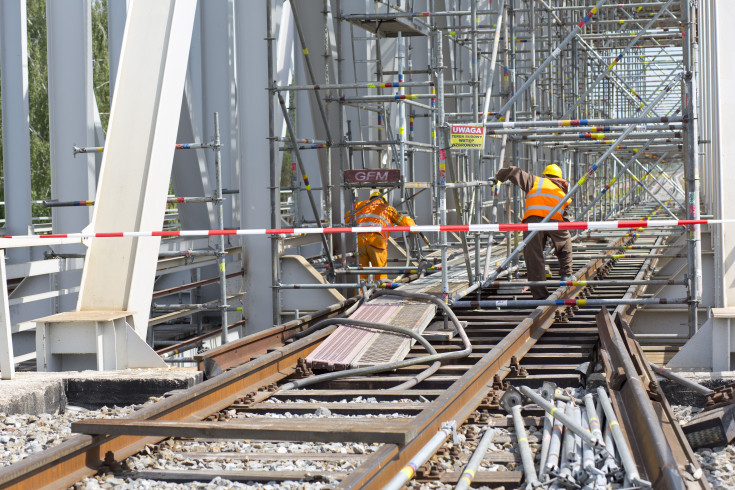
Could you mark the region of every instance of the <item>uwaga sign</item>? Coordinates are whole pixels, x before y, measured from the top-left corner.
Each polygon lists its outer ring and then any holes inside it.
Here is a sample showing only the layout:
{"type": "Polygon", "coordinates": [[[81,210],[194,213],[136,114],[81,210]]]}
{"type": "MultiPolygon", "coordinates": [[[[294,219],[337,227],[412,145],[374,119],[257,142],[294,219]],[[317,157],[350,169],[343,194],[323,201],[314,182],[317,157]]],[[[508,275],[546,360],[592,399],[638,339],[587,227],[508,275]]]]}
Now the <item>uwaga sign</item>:
{"type": "Polygon", "coordinates": [[[450,147],[453,149],[472,149],[481,150],[484,145],[485,128],[481,125],[463,124],[451,125],[450,142],[450,147]]]}

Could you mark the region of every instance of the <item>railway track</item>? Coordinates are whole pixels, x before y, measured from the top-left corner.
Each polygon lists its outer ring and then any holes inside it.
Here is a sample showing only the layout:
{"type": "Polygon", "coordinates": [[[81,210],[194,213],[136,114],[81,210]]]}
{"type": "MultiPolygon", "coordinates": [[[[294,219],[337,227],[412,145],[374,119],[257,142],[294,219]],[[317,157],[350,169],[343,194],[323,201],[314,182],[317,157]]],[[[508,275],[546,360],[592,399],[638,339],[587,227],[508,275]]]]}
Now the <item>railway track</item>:
{"type": "MultiPolygon", "coordinates": [[[[559,397],[580,397],[593,380],[613,388],[609,392],[642,480],[651,482],[655,488],[709,488],[639,348],[626,327],[636,308],[624,304],[610,311],[591,306],[575,305],[512,309],[452,308],[473,346],[469,356],[444,362],[434,374],[410,389],[388,390],[420,374],[428,365],[412,365],[388,373],[340,378],[297,389],[281,389],[287,381],[312,376],[303,361],[335,327],[331,326],[296,340],[297,332],[352,305],[353,299],[317,314],[229,344],[204,356],[201,365],[211,377],[202,384],[149,405],[126,419],[81,421],[72,425],[79,434],[51,450],[35,454],[14,465],[0,469],[0,487],[30,488],[65,487],[99,471],[117,473],[119,477],[165,481],[207,481],[217,477],[236,481],[321,482],[347,488],[380,488],[399,474],[415,473],[415,482],[454,485],[463,477],[463,470],[484,432],[493,428],[493,441],[473,479],[475,485],[516,488],[528,481],[518,449],[519,435],[503,402],[512,387],[536,390],[553,380],[559,397]],[[445,435],[427,462],[416,464],[413,457],[444,429],[445,435]],[[171,462],[166,469],[139,469],[146,460],[171,462]],[[592,374],[595,368],[604,369],[602,374],[592,374]],[[200,462],[213,462],[215,470],[200,462]]],[[[610,279],[629,281],[648,279],[660,258],[654,253],[639,258],[615,259],[601,257],[574,263],[578,280],[610,279]]],[[[645,294],[645,285],[574,285],[558,288],[551,298],[632,299],[645,294]]],[[[601,255],[634,243],[650,252],[666,242],[664,237],[643,232],[599,237],[587,243],[608,247],[601,255]]],[[[524,399],[522,416],[531,450],[538,456],[543,438],[544,411],[524,399]]],[[[498,285],[481,291],[477,300],[528,299],[528,293],[498,285]]],[[[438,353],[462,349],[460,337],[447,335],[430,341],[438,353]]],[[[422,347],[414,345],[407,358],[426,356],[422,347]]]]}

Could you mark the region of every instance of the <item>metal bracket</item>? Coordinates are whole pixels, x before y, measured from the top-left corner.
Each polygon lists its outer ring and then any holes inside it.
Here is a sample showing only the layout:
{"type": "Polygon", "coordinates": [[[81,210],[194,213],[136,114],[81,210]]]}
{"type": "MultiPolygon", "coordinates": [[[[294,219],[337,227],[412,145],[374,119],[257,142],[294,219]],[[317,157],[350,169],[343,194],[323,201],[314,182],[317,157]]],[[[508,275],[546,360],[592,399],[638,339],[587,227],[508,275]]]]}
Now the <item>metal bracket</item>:
{"type": "Polygon", "coordinates": [[[451,431],[452,435],[452,441],[454,444],[458,444],[459,442],[457,435],[457,424],[455,420],[450,420],[452,421],[442,423],[442,430],[451,431]]]}

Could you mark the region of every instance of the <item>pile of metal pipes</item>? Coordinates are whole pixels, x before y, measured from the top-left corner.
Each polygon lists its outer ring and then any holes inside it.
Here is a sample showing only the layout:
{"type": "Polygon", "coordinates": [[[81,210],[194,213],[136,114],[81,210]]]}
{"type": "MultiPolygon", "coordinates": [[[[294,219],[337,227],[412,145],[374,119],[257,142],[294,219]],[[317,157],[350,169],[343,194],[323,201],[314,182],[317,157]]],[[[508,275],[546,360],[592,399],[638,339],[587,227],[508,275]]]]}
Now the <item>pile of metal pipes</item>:
{"type": "Polygon", "coordinates": [[[546,382],[538,392],[526,386],[508,389],[501,401],[505,410],[512,415],[525,478],[525,488],[542,488],[555,489],[568,488],[607,489],[611,484],[642,488],[650,487],[650,483],[643,479],[638,471],[605,389],[599,386],[595,393],[587,393],[581,400],[563,394],[554,383],[546,382]],[[529,445],[522,414],[525,401],[546,411],[540,451],[534,456],[529,445]]]}

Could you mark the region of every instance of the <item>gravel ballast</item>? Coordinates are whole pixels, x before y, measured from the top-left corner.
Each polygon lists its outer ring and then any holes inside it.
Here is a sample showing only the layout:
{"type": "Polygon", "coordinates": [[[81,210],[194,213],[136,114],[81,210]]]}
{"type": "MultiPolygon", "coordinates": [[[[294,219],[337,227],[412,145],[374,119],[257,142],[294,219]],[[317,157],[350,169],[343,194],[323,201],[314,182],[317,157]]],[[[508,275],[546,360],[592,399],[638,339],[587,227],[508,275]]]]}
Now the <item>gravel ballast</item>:
{"type": "MultiPolygon", "coordinates": [[[[367,457],[379,448],[380,444],[348,443],[311,443],[201,440],[197,441],[176,439],[151,446],[124,461],[119,467],[102,474],[86,478],[75,485],[77,489],[119,488],[128,489],[164,488],[169,489],[213,489],[230,488],[253,489],[316,489],[333,488],[338,480],[293,481],[253,482],[242,483],[217,476],[209,481],[177,483],[138,478],[135,473],[142,471],[291,471],[346,474],[352,471],[367,457]]],[[[70,428],[72,422],[89,418],[115,418],[129,415],[145,405],[134,405],[125,407],[103,407],[94,411],[69,405],[62,414],[20,415],[0,415],[0,467],[4,467],[37,452],[54,447],[73,435],[70,428]]],[[[696,456],[708,480],[714,489],[735,488],[735,443],[724,447],[696,450],[696,456]]],[[[467,438],[475,440],[472,444],[468,443],[464,434],[460,434],[458,451],[461,457],[445,455],[438,458],[440,466],[447,471],[459,472],[470,455],[477,440],[476,434],[466,434],[467,438]]],[[[510,429],[498,428],[497,435],[504,441],[489,445],[488,454],[504,452],[514,446],[512,423],[510,429]]],[[[673,408],[677,420],[684,424],[702,408],[676,404],[673,408]]],[[[480,471],[521,470],[520,463],[493,464],[484,462],[480,471]]],[[[308,419],[335,416],[323,411],[316,414],[269,414],[276,417],[308,419]]],[[[532,450],[537,451],[539,447],[540,428],[528,428],[532,450]]],[[[412,483],[411,488],[453,488],[453,485],[412,483]]],[[[380,418],[404,418],[401,413],[393,413],[380,418]]],[[[236,419],[248,415],[233,412],[229,415],[236,419]]],[[[476,429],[471,426],[463,432],[476,429]]]]}

